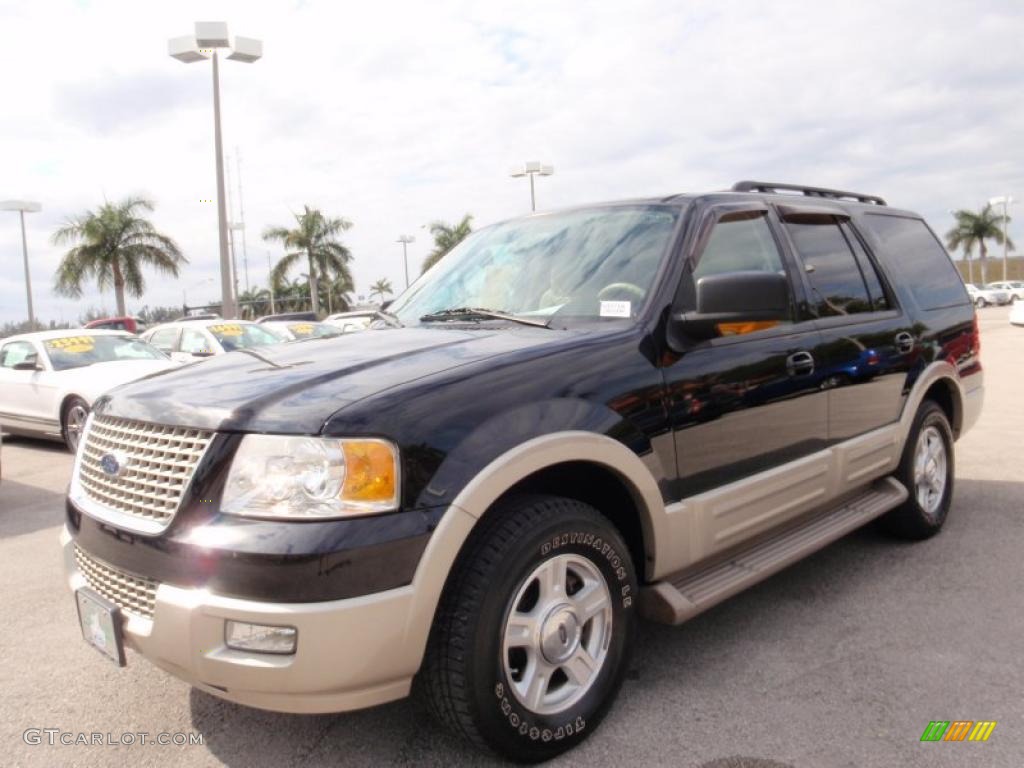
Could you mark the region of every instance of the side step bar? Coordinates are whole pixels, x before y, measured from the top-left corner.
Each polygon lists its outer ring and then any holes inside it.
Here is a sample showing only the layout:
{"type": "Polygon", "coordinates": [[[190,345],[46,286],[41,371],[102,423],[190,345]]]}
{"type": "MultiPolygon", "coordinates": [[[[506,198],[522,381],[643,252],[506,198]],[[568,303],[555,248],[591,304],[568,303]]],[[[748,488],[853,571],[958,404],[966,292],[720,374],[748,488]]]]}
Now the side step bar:
{"type": "Polygon", "coordinates": [[[814,515],[801,525],[759,542],[734,554],[727,560],[696,571],[690,570],[643,588],[640,595],[640,611],[645,618],[664,624],[680,624],[818,550],[901,504],[908,498],[908,491],[898,480],[888,477],[877,481],[866,490],[836,507],[814,515]]]}

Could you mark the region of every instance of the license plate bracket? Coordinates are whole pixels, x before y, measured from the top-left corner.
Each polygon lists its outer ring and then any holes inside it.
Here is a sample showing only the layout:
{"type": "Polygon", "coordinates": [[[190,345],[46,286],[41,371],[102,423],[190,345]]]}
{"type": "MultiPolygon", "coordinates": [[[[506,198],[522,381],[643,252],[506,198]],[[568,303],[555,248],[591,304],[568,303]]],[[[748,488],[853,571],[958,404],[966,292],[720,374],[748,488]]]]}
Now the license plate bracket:
{"type": "Polygon", "coordinates": [[[86,642],[119,667],[126,666],[123,638],[123,616],[119,607],[93,590],[86,588],[81,588],[76,591],[76,603],[82,635],[86,642]]]}

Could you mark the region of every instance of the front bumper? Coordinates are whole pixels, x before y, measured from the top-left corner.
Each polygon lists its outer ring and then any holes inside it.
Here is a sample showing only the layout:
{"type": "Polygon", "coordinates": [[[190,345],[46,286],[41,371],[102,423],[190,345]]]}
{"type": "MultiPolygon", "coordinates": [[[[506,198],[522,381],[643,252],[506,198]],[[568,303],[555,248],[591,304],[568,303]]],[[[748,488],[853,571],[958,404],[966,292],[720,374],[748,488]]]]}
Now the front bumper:
{"type": "MultiPolygon", "coordinates": [[[[314,603],[272,603],[222,596],[200,587],[185,588],[159,583],[151,619],[125,611],[124,644],[169,673],[206,692],[245,705],[277,711],[303,713],[337,712],[377,705],[407,696],[422,657],[422,631],[414,632],[415,593],[412,585],[354,598],[314,603]],[[237,651],[224,645],[224,626],[228,620],[297,627],[297,653],[285,656],[237,651]]],[[[68,583],[73,591],[89,584],[76,562],[73,538],[65,527],[60,534],[68,583]]]]}

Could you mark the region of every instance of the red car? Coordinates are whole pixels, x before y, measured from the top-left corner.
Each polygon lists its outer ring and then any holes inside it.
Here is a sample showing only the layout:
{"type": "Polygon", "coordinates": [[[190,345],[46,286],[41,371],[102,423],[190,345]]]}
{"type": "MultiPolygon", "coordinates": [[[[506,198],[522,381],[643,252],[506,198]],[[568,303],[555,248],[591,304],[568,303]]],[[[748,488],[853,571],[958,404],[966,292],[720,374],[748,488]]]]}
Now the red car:
{"type": "Polygon", "coordinates": [[[87,329],[96,329],[117,330],[126,331],[133,334],[138,334],[145,330],[144,324],[136,318],[129,316],[121,316],[117,317],[100,318],[86,323],[83,327],[87,329]]]}

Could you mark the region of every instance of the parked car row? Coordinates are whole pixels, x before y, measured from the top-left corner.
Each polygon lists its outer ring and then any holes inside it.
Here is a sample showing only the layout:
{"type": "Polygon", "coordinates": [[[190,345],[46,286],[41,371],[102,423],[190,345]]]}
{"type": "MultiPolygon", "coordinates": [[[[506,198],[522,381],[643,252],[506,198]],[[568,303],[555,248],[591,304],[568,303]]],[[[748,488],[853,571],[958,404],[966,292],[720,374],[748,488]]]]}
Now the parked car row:
{"type": "Polygon", "coordinates": [[[1016,300],[1017,295],[1011,286],[1018,285],[1022,296],[1024,296],[1024,283],[1002,282],[979,286],[967,282],[965,286],[972,301],[979,308],[991,305],[1002,306],[1016,300]]]}
{"type": "MultiPolygon", "coordinates": [[[[340,323],[317,322],[312,313],[292,313],[264,318],[259,322],[226,320],[216,315],[200,315],[145,329],[135,317],[115,317],[93,321],[84,328],[22,334],[0,340],[0,428],[9,433],[60,440],[74,453],[96,397],[113,388],[177,366],[238,350],[249,350],[295,341],[333,337],[365,328],[355,319],[340,323]]],[[[363,318],[367,313],[351,313],[353,317],[363,318]]]]}

